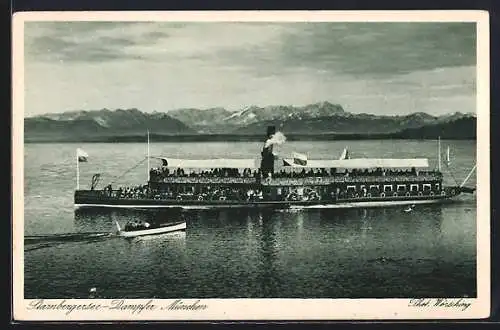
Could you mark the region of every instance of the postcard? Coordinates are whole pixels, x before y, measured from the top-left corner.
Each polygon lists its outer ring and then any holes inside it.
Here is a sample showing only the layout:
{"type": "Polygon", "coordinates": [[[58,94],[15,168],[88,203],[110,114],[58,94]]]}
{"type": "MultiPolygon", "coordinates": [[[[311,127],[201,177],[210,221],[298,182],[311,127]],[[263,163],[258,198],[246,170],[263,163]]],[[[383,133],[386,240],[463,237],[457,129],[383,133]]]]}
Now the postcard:
{"type": "Polygon", "coordinates": [[[13,15],[13,299],[15,321],[236,320],[362,320],[471,319],[488,318],[490,310],[489,24],[487,11],[295,11],[195,12],[24,12],[13,15]]]}

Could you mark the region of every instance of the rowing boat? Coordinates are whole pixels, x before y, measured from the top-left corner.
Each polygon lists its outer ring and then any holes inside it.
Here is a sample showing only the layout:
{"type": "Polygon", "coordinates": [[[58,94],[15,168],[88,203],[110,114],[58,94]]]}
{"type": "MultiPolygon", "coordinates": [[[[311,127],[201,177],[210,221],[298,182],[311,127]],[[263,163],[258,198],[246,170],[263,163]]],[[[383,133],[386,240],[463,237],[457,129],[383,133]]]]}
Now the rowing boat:
{"type": "Polygon", "coordinates": [[[132,221],[126,224],[125,228],[121,228],[120,224],[116,221],[115,221],[117,228],[117,235],[124,237],[135,237],[140,236],[161,234],[174,232],[178,231],[182,231],[186,230],[187,225],[185,220],[171,223],[151,223],[139,221],[132,221]]]}

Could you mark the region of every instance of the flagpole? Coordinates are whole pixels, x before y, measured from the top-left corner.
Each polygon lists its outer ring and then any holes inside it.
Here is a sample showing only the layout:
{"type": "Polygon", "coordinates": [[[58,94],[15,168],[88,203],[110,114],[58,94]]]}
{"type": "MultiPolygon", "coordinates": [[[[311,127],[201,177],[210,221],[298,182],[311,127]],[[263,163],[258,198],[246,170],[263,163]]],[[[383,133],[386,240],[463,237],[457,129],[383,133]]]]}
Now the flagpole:
{"type": "Polygon", "coordinates": [[[438,171],[441,171],[441,147],[440,136],[438,136],[438,171]]]}
{"type": "Polygon", "coordinates": [[[79,190],[79,163],[78,148],[76,151],[76,163],[77,175],[76,179],[77,183],[76,185],[77,185],[76,189],[79,190]]]}
{"type": "Polygon", "coordinates": [[[475,170],[476,170],[477,165],[476,163],[469,173],[466,178],[465,178],[460,186],[461,187],[463,187],[469,179],[475,170]]]}
{"type": "Polygon", "coordinates": [[[148,183],[150,180],[150,145],[149,130],[147,130],[147,173],[148,183]]]}

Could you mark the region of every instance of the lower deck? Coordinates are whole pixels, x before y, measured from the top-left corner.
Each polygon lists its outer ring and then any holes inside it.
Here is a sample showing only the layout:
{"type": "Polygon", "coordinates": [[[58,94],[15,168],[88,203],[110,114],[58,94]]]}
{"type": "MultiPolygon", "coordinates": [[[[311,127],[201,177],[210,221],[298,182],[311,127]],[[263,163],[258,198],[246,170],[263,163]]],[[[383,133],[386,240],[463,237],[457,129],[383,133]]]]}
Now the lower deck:
{"type": "Polygon", "coordinates": [[[402,178],[386,177],[382,179],[378,177],[368,178],[351,178],[336,182],[331,182],[322,178],[282,179],[272,179],[259,182],[232,182],[228,179],[211,182],[175,182],[163,183],[151,182],[147,185],[114,189],[110,185],[102,190],[80,190],[75,192],[75,206],[80,207],[93,207],[100,206],[105,207],[154,208],[179,206],[184,207],[264,207],[287,208],[295,206],[306,207],[316,206],[327,207],[370,207],[427,203],[435,203],[452,198],[461,192],[460,187],[442,187],[442,181],[434,178],[419,181],[412,177],[402,178]]]}
{"type": "Polygon", "coordinates": [[[199,208],[266,207],[275,208],[309,207],[328,208],[372,207],[379,207],[396,206],[418,204],[428,204],[449,201],[452,196],[447,194],[443,195],[417,195],[413,196],[399,195],[392,195],[383,197],[379,196],[362,196],[336,199],[314,200],[278,201],[260,199],[254,200],[234,200],[230,199],[220,200],[174,199],[134,198],[123,198],[111,197],[98,191],[77,191],[75,194],[75,207],[100,207],[123,208],[166,208],[170,207],[199,208]]]}

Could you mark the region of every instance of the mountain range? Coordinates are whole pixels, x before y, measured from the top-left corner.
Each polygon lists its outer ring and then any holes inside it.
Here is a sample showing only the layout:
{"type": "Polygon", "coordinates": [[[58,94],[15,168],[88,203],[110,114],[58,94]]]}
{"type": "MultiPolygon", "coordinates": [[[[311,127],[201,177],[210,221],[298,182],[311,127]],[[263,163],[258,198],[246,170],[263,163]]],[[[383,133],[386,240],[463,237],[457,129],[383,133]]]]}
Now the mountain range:
{"type": "Polygon", "coordinates": [[[441,116],[434,116],[421,112],[401,116],[382,116],[362,113],[356,114],[344,111],[342,105],[322,102],[303,106],[284,105],[260,107],[255,106],[245,107],[236,113],[222,108],[199,109],[191,108],[179,109],[162,112],[145,113],[135,109],[131,109],[76,111],[41,115],[24,118],[25,142],[40,141],[99,141],[118,140],[130,137],[139,137],[141,142],[147,130],[156,136],[171,139],[181,136],[189,136],[193,139],[203,140],[207,137],[216,136],[221,140],[228,139],[241,139],[246,136],[262,136],[268,125],[274,125],[288,136],[314,136],[319,139],[323,136],[370,138],[398,137],[403,138],[436,138],[438,134],[441,138],[460,139],[474,139],[476,135],[476,118],[474,114],[458,112],[441,116]]]}

